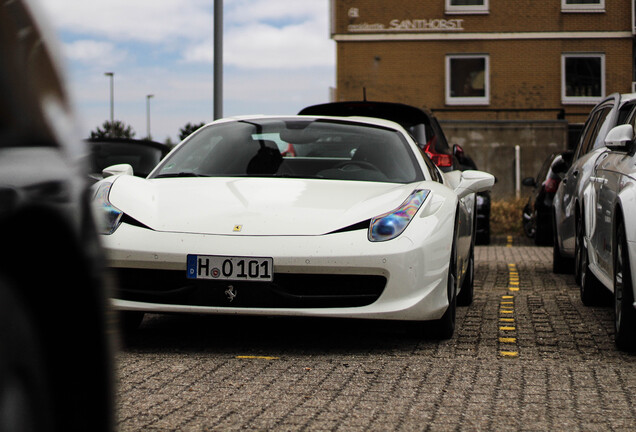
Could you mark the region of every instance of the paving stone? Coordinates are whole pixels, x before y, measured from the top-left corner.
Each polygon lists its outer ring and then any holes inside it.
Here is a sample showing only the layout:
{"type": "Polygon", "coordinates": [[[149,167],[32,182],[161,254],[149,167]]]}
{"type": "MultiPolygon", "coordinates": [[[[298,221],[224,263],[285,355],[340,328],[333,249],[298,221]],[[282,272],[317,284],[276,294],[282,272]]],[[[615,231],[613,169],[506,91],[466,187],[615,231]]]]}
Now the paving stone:
{"type": "Polygon", "coordinates": [[[476,247],[474,304],[457,310],[457,330],[453,338],[446,341],[413,337],[405,323],[320,319],[148,315],[138,332],[128,336],[117,357],[117,418],[119,431],[219,431],[234,430],[425,431],[558,430],[579,431],[636,430],[636,356],[616,351],[613,342],[613,313],[610,306],[586,307],[581,302],[573,276],[552,274],[552,248],[534,246],[523,239],[515,239],[511,247],[495,240],[492,245],[476,247]],[[513,263],[519,278],[519,291],[509,291],[510,267],[513,263]],[[514,330],[501,330],[502,320],[503,315],[514,320],[514,330]],[[513,301],[504,305],[511,314],[502,314],[502,301],[513,301]],[[503,351],[517,354],[504,357],[503,351]]]}

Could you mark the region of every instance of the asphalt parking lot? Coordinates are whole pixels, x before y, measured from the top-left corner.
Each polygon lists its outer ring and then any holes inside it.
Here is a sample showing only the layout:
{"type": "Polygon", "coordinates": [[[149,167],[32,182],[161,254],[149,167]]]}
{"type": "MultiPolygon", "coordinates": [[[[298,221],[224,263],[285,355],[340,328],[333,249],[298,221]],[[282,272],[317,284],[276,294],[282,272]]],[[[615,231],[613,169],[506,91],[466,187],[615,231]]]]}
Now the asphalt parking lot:
{"type": "Polygon", "coordinates": [[[476,247],[475,301],[471,306],[458,308],[456,336],[446,342],[414,337],[404,324],[366,321],[148,315],[137,333],[132,334],[117,356],[117,424],[120,431],[211,430],[431,430],[558,430],[579,431],[636,430],[636,356],[616,351],[613,342],[613,319],[611,306],[584,307],[571,275],[554,275],[551,270],[552,248],[531,246],[522,239],[499,239],[489,246],[476,247]]]}

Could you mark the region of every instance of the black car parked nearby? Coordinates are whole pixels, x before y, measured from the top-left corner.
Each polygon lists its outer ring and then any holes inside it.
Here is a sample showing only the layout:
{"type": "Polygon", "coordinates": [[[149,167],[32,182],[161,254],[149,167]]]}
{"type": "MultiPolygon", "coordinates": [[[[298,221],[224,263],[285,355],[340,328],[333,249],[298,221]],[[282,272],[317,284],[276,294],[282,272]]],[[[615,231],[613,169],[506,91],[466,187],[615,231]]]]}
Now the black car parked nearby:
{"type": "Polygon", "coordinates": [[[561,181],[561,177],[568,169],[573,157],[573,151],[561,152],[563,153],[556,152],[549,155],[546,159],[538,173],[536,178],[530,177],[523,179],[523,185],[534,188],[522,213],[522,224],[525,232],[528,237],[533,238],[536,245],[540,245],[549,246],[553,244],[553,222],[552,218],[553,206],[553,199],[556,192],[561,181]]]}
{"type": "Polygon", "coordinates": [[[81,162],[83,142],[73,135],[73,113],[53,54],[48,45],[52,42],[44,30],[31,1],[13,0],[0,3],[0,236],[2,243],[0,250],[0,431],[114,431],[114,396],[112,339],[101,250],[94,226],[86,173],[81,162]]]}
{"type": "Polygon", "coordinates": [[[150,172],[170,150],[168,146],[158,142],[147,140],[141,140],[122,138],[94,138],[86,140],[90,153],[89,171],[91,179],[95,181],[103,179],[102,170],[107,167],[118,164],[128,164],[132,166],[134,175],[140,177],[146,177],[150,172]]]}
{"type": "MultiPolygon", "coordinates": [[[[444,172],[459,170],[477,169],[476,164],[464,151],[462,147],[456,144],[451,148],[437,119],[431,112],[415,107],[400,103],[368,101],[358,101],[336,102],[315,105],[303,108],[298,114],[303,115],[351,116],[362,116],[386,119],[398,123],[412,135],[418,143],[422,151],[444,172]]],[[[476,201],[476,233],[475,238],[476,244],[490,244],[490,207],[491,201],[489,192],[477,194],[476,201]]]]}

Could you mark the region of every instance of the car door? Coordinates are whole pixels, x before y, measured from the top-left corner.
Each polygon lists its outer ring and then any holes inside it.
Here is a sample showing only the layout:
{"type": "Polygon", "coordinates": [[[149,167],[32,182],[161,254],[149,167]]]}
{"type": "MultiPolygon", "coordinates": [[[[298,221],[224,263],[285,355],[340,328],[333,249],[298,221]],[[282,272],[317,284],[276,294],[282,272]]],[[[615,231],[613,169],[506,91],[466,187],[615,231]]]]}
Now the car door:
{"type": "Polygon", "coordinates": [[[565,176],[555,198],[555,213],[559,239],[561,243],[561,250],[569,256],[573,256],[575,247],[575,219],[578,202],[578,193],[581,189],[581,180],[591,175],[596,157],[600,152],[595,146],[600,131],[606,129],[606,125],[615,101],[612,99],[603,104],[598,105],[592,112],[587,120],[577,146],[572,164],[565,176]]]}
{"type": "MultiPolygon", "coordinates": [[[[590,232],[590,242],[592,246],[590,256],[590,260],[600,273],[600,278],[611,290],[613,277],[614,223],[614,218],[619,194],[625,185],[626,177],[624,173],[630,173],[633,169],[633,157],[624,150],[606,149],[597,159],[593,175],[590,182],[590,188],[593,192],[594,199],[593,206],[594,223],[590,232]]],[[[631,113],[627,122],[632,125],[632,129],[636,124],[636,118],[633,104],[627,104],[622,110],[630,109],[631,113]]]]}

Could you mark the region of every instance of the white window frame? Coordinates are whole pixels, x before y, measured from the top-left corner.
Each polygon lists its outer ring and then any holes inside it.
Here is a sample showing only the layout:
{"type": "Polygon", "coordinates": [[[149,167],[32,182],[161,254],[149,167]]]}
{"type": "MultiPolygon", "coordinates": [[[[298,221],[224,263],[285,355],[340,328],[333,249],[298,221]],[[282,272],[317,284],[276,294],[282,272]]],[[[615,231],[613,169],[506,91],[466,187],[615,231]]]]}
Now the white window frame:
{"type": "Polygon", "coordinates": [[[490,105],[490,79],[489,54],[447,54],[445,62],[445,100],[447,105],[490,105]],[[451,60],[456,59],[470,59],[473,58],[485,59],[484,69],[484,85],[485,95],[476,97],[455,97],[451,96],[451,60]]]}
{"type": "Polygon", "coordinates": [[[606,96],[606,73],[605,54],[601,53],[563,53],[561,57],[561,94],[562,104],[587,104],[594,105],[601,101],[606,96]],[[566,58],[601,58],[601,96],[566,96],[566,58]]]}
{"type": "Polygon", "coordinates": [[[567,4],[565,0],[561,0],[561,8],[562,12],[576,12],[574,13],[583,12],[605,12],[605,0],[599,0],[599,4],[567,4]]]}
{"type": "Polygon", "coordinates": [[[484,5],[452,5],[450,0],[445,0],[446,8],[445,12],[448,14],[485,14],[489,13],[489,0],[483,0],[484,5]]]}

